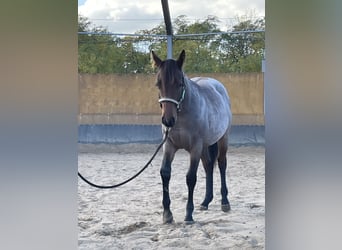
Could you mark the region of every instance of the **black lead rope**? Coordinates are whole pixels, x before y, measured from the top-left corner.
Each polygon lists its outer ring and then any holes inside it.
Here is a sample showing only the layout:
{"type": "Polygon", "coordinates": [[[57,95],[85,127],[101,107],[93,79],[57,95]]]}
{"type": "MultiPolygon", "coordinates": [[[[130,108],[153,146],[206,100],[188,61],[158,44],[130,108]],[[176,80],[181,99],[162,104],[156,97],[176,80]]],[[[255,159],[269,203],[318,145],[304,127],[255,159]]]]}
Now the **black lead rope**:
{"type": "Polygon", "coordinates": [[[108,186],[100,185],[95,184],[91,182],[81,175],[79,171],[78,173],[78,176],[85,182],[91,186],[102,189],[105,189],[116,188],[125,184],[131,181],[141,174],[151,163],[167,139],[168,134],[169,130],[167,129],[163,140],[158,146],[155,152],[150,159],[146,164],[140,171],[130,178],[123,182],[118,184],[108,186]]]}

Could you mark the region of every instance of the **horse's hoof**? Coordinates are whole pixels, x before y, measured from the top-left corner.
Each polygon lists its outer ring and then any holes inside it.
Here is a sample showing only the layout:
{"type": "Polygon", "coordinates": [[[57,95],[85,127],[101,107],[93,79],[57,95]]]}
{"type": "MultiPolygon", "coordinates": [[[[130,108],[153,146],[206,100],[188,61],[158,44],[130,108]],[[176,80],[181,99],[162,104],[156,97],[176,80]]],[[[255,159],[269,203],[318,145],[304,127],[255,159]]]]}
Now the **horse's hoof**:
{"type": "Polygon", "coordinates": [[[186,220],[186,218],[184,222],[186,226],[187,225],[190,225],[195,223],[194,220],[186,220]]]}
{"type": "Polygon", "coordinates": [[[190,216],[186,216],[184,220],[186,225],[189,225],[194,223],[194,221],[191,215],[190,216]]]}
{"type": "Polygon", "coordinates": [[[229,202],[228,204],[222,204],[221,207],[222,211],[225,212],[229,212],[231,209],[229,202]]]}
{"type": "Polygon", "coordinates": [[[202,205],[200,205],[200,210],[208,210],[208,206],[202,205]]]}
{"type": "Polygon", "coordinates": [[[164,210],[163,217],[163,223],[165,224],[169,224],[173,222],[173,216],[171,212],[172,211],[167,211],[165,212],[164,210]]]}

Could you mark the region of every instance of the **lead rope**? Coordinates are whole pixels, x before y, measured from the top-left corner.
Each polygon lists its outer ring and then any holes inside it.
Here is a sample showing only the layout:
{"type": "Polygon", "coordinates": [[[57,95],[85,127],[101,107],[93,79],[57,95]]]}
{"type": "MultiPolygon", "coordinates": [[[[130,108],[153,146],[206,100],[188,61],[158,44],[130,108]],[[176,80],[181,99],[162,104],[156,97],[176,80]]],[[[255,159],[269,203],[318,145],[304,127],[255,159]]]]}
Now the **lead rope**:
{"type": "Polygon", "coordinates": [[[156,150],[150,159],[140,171],[130,178],[118,184],[106,186],[102,185],[98,185],[91,182],[81,175],[79,171],[78,172],[78,176],[85,182],[91,186],[95,187],[96,188],[105,189],[116,188],[125,184],[131,181],[141,174],[151,163],[167,139],[169,130],[169,128],[167,128],[165,132],[165,135],[163,140],[158,146],[156,150]]]}

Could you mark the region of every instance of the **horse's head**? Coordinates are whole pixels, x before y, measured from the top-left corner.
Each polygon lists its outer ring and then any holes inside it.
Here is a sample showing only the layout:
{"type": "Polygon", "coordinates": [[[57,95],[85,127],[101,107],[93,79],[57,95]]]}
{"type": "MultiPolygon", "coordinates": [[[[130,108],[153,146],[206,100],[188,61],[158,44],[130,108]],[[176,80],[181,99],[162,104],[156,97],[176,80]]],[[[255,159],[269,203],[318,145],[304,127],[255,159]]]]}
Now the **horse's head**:
{"type": "Polygon", "coordinates": [[[180,111],[180,105],[184,98],[185,92],[185,82],[182,67],[185,57],[185,52],[183,49],[177,60],[169,59],[162,61],[153,51],[151,52],[153,61],[158,68],[157,79],[156,85],[159,90],[159,100],[160,106],[162,110],[162,122],[165,126],[169,127],[173,127],[177,120],[177,112],[180,111]]]}

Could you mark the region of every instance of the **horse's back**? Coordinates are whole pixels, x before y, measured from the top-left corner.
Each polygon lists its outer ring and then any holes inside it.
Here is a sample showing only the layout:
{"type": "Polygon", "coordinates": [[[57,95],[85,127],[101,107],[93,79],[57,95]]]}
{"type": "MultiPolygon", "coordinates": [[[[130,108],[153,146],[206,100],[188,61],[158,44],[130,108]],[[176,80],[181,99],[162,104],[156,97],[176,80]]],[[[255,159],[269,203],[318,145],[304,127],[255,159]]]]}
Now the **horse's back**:
{"type": "Polygon", "coordinates": [[[218,141],[227,131],[231,125],[232,116],[230,106],[230,100],[226,89],[223,84],[215,79],[206,77],[197,77],[190,79],[198,85],[201,95],[205,101],[205,112],[204,110],[205,117],[203,118],[207,120],[207,131],[205,140],[208,145],[211,145],[218,141]]]}

